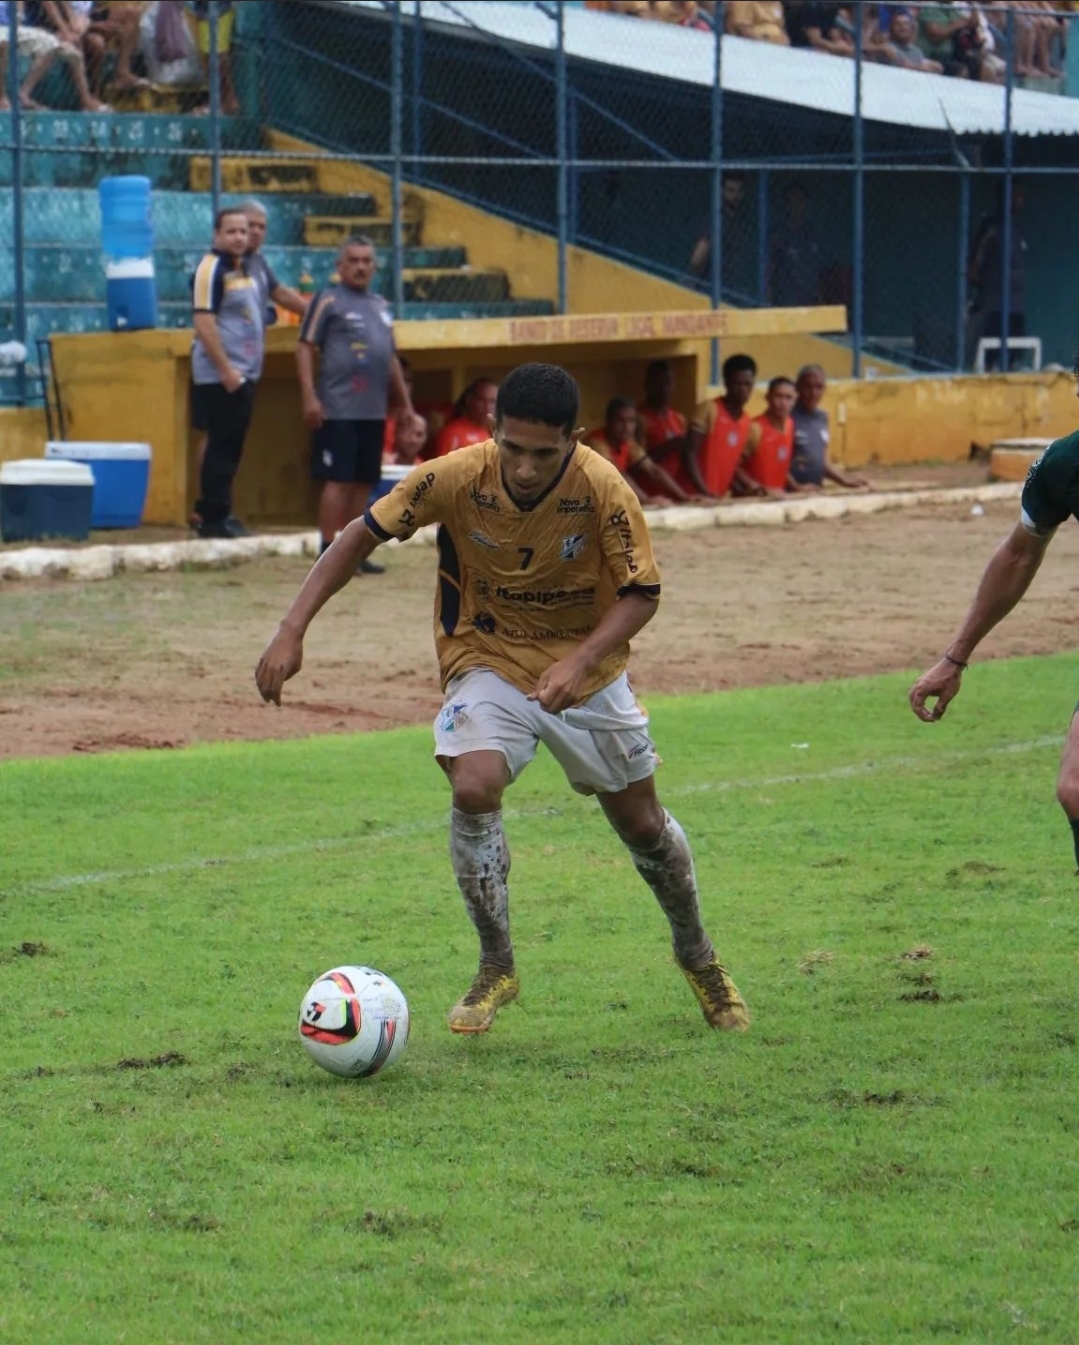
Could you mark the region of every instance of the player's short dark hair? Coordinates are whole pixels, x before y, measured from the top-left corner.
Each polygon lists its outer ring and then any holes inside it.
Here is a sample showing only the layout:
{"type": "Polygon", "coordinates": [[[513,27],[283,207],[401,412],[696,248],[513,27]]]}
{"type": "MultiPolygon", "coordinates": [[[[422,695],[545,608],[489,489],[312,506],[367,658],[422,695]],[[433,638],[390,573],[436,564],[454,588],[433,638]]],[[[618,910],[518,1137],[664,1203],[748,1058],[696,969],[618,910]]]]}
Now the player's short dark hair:
{"type": "Polygon", "coordinates": [[[242,206],[223,206],[218,209],[214,215],[213,226],[215,232],[221,228],[225,218],[232,215],[240,216],[247,220],[247,216],[242,206]]]}
{"type": "Polygon", "coordinates": [[[796,386],[793,380],[787,376],[777,376],[770,380],[768,384],[767,390],[770,395],[777,387],[784,385],[788,385],[795,389],[796,386]]]}
{"type": "Polygon", "coordinates": [[[566,370],[557,365],[541,363],[526,363],[512,370],[500,384],[496,402],[495,422],[501,423],[507,417],[557,428],[569,435],[575,429],[579,406],[579,391],[577,383],[566,370]]]}
{"type": "Polygon", "coordinates": [[[738,373],[749,372],[756,376],[758,366],[751,356],[744,354],[736,354],[727,358],[722,367],[722,375],[724,382],[738,373]]]}
{"type": "Polygon", "coordinates": [[[645,379],[647,380],[659,374],[669,372],[671,368],[670,362],[665,359],[656,359],[649,362],[645,370],[645,379]]]}

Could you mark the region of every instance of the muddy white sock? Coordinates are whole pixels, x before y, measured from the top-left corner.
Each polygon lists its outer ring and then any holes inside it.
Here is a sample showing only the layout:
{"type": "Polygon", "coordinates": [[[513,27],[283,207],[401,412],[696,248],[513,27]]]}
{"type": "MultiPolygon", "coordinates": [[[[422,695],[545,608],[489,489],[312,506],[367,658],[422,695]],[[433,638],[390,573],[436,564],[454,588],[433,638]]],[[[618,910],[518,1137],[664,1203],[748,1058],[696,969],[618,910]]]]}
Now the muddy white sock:
{"type": "Polygon", "coordinates": [[[685,834],[678,822],[665,811],[665,824],[656,843],[647,849],[627,847],[636,869],[653,892],[670,925],[675,956],[681,965],[691,968],[698,968],[708,963],[714,955],[713,946],[701,923],[698,893],[692,854],[685,834]]]}
{"type": "Polygon", "coordinates": [[[453,807],[451,820],[450,853],[456,879],[470,917],[480,937],[480,962],[512,970],[514,959],[509,927],[507,879],[510,867],[510,857],[502,822],[502,810],[481,814],[468,814],[453,807]]]}

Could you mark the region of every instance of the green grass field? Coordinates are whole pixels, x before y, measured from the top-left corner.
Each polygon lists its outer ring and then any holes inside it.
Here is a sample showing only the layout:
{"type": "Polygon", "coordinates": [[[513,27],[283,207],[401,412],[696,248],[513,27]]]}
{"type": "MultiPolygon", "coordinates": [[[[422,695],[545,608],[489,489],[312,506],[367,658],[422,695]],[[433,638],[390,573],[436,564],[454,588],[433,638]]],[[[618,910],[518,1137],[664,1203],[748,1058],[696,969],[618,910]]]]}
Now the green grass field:
{"type": "Polygon", "coordinates": [[[455,1345],[476,1342],[821,1342],[1078,1340],[1079,1114],[1076,1104],[1079,902],[1068,831],[1052,794],[1060,741],[1079,682],[1077,656],[977,666],[944,724],[920,726],[905,707],[906,677],[733,693],[651,704],[663,796],[694,842],[708,923],[753,1012],[747,1037],[710,1034],[670,958],[664,919],[592,803],[572,795],[544,756],[507,796],[514,920],[523,996],[478,1040],[451,1037],[443,1016],[473,972],[476,946],[445,857],[447,797],[424,730],[164,753],[12,762],[0,767],[0,1080],[0,1341],[41,1345],[274,1345],[327,1338],[455,1345]],[[297,1043],[294,1016],[315,974],[349,960],[382,966],[410,997],[414,1032],[401,1063],[372,1081],[346,1082],[315,1068],[297,1043]]]}

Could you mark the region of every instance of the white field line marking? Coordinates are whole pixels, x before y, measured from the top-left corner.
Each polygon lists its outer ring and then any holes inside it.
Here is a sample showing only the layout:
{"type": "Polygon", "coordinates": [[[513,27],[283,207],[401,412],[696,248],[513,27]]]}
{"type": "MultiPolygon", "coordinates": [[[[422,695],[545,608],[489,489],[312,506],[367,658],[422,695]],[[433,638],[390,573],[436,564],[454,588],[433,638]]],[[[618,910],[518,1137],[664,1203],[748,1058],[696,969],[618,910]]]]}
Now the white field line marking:
{"type": "MultiPolygon", "coordinates": [[[[19,885],[0,895],[12,896],[61,892],[79,888],[218,867],[280,859],[308,853],[331,852],[445,829],[445,817],[391,826],[347,837],[316,839],[282,845],[261,846],[230,856],[198,858],[131,869],[64,875],[41,882],[19,885]]],[[[867,777],[878,773],[922,767],[933,770],[984,757],[1021,754],[1062,745],[1063,735],[1047,735],[1035,739],[949,753],[934,757],[900,757],[846,765],[819,772],[793,773],[755,779],[720,780],[661,789],[663,798],[684,797],[696,794],[756,790],[867,777]]],[[[507,818],[535,817],[560,811],[550,806],[504,810],[507,818]]]]}

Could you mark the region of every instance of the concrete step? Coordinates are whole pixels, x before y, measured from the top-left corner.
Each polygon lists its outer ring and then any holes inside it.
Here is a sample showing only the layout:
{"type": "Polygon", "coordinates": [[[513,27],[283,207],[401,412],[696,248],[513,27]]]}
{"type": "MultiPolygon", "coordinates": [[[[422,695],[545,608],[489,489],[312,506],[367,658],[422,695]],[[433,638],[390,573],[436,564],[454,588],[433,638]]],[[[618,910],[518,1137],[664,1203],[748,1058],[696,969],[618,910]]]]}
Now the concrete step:
{"type": "MultiPolygon", "coordinates": [[[[350,215],[333,216],[311,213],[305,217],[303,225],[303,241],[311,247],[338,247],[352,234],[359,233],[369,238],[375,246],[382,248],[392,247],[393,241],[393,219],[385,216],[360,218],[350,215]]],[[[423,213],[406,208],[402,214],[402,226],[403,242],[406,247],[416,247],[422,244],[423,213]]]]}
{"type": "MultiPolygon", "coordinates": [[[[29,189],[23,192],[26,243],[49,244],[59,247],[99,246],[101,235],[100,213],[97,189],[29,189]]],[[[297,245],[305,242],[305,220],[311,210],[353,219],[354,226],[364,224],[363,211],[373,209],[373,199],[363,192],[353,196],[286,196],[266,192],[263,202],[268,214],[269,235],[276,244],[297,245]]],[[[211,197],[184,191],[154,191],[152,202],[155,241],[159,246],[208,247],[212,231],[211,197]]],[[[0,187],[0,249],[12,243],[11,189],[0,187]]],[[[245,196],[225,195],[222,204],[241,204],[245,196]]]]}
{"type": "Polygon", "coordinates": [[[426,303],[502,303],[510,298],[510,283],[505,271],[499,269],[475,270],[468,268],[404,268],[402,272],[405,296],[408,301],[426,303]]]}
{"type": "MultiPolygon", "coordinates": [[[[316,160],[260,155],[247,157],[223,155],[221,163],[222,191],[247,195],[263,192],[309,193],[313,195],[333,193],[334,187],[332,175],[316,160]]],[[[209,157],[194,155],[188,161],[190,191],[207,192],[212,189],[212,163],[209,157]]],[[[365,213],[376,213],[372,197],[372,204],[365,213]]]]}
{"type": "MultiPolygon", "coordinates": [[[[48,245],[31,245],[24,250],[24,281],[28,302],[102,302],[105,294],[105,264],[99,246],[64,248],[48,245]]],[[[296,288],[306,275],[317,289],[327,284],[334,270],[339,250],[268,246],[263,252],[281,282],[296,288]]],[[[205,252],[205,248],[159,247],[154,252],[155,274],[159,299],[180,302],[189,300],[192,275],[205,252]]],[[[406,249],[407,276],[428,274],[430,265],[448,267],[464,265],[465,249],[445,249],[406,249]]],[[[14,254],[11,248],[0,248],[0,302],[14,298],[14,254]]],[[[381,293],[392,294],[392,269],[384,255],[376,286],[381,293]]],[[[443,295],[446,299],[482,299],[483,289],[443,295]]],[[[406,298],[435,299],[435,293],[422,294],[406,281],[406,298]]],[[[508,296],[489,290],[495,299],[508,296]]],[[[435,274],[454,274],[443,270],[435,274]]]]}
{"type": "Polygon", "coordinates": [[[1046,438],[1024,438],[996,441],[990,445],[989,480],[996,482],[1023,482],[1030,468],[1046,450],[1052,441],[1046,438]]]}

